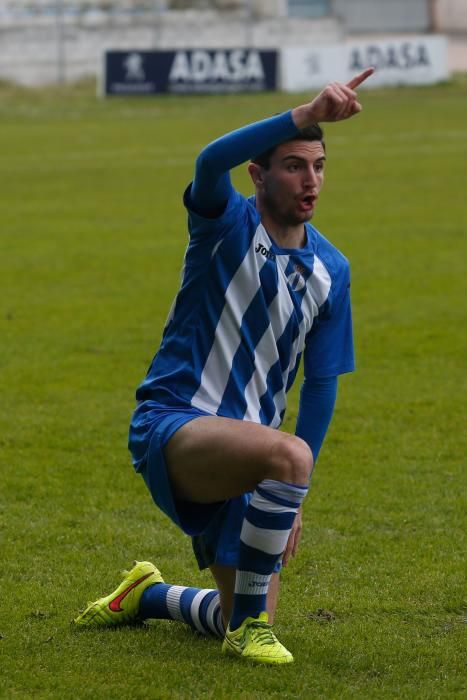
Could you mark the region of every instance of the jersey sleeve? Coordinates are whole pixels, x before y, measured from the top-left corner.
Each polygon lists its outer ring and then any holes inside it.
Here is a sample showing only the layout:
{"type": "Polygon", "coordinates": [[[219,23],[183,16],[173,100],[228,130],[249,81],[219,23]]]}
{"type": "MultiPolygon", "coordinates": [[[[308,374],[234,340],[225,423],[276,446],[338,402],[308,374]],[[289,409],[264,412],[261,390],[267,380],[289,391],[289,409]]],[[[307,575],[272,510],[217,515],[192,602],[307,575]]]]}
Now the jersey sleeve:
{"type": "Polygon", "coordinates": [[[193,206],[191,200],[191,194],[192,184],[190,184],[184,194],[184,204],[188,213],[188,228],[192,244],[196,243],[202,245],[201,239],[206,239],[206,243],[212,246],[218,238],[222,238],[229,233],[236,230],[241,231],[244,226],[247,215],[248,203],[247,199],[233,188],[230,189],[227,200],[221,213],[216,217],[206,216],[198,212],[193,206]]]}
{"type": "Polygon", "coordinates": [[[350,273],[348,261],[342,256],[342,261],[334,274],[329,295],[314,324],[307,338],[304,355],[304,373],[306,378],[320,378],[334,376],[353,371],[355,367],[352,320],[350,292],[350,273]]]}
{"type": "Polygon", "coordinates": [[[314,464],[316,462],[333,414],[337,393],[337,377],[329,376],[320,379],[316,378],[305,379],[301,388],[299,409],[296,428],[296,434],[307,442],[313,454],[314,464]]]}
{"type": "Polygon", "coordinates": [[[187,196],[190,208],[207,218],[216,218],[222,214],[231,196],[232,188],[229,171],[235,167],[299,132],[289,111],[249,125],[228,133],[207,145],[201,152],[196,161],[194,180],[187,196]]]}

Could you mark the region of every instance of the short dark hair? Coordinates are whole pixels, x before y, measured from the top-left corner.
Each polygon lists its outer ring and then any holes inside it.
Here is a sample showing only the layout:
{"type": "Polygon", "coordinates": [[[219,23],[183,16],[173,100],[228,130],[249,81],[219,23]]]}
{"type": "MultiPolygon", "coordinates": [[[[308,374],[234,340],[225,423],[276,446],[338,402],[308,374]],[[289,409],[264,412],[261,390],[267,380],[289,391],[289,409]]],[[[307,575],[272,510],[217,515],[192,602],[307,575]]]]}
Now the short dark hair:
{"type": "Polygon", "coordinates": [[[270,159],[277,147],[282,143],[286,143],[290,141],[300,140],[313,141],[320,141],[325,151],[324,133],[321,127],[316,123],[315,123],[303,129],[302,129],[295,135],[288,139],[251,158],[251,162],[252,162],[266,169],[268,169],[270,165],[270,159]]]}

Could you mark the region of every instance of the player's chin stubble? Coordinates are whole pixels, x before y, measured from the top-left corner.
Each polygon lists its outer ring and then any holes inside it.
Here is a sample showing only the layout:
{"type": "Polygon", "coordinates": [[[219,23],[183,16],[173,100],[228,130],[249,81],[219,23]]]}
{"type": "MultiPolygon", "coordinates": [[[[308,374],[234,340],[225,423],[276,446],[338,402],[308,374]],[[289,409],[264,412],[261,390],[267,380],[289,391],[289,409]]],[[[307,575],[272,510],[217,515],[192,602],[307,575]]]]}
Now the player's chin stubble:
{"type": "Polygon", "coordinates": [[[264,199],[265,208],[271,218],[282,226],[297,226],[305,223],[313,218],[313,209],[309,214],[301,213],[297,213],[293,208],[287,209],[282,208],[279,203],[276,202],[274,198],[266,195],[264,199]]]}

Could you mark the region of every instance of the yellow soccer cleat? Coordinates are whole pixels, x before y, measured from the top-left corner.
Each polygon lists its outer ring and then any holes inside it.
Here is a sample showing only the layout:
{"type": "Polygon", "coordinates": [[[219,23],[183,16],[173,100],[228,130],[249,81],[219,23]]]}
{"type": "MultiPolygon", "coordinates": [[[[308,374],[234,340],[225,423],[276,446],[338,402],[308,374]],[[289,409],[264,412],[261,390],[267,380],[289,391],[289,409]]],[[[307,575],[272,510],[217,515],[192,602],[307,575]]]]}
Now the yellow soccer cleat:
{"type": "Polygon", "coordinates": [[[87,608],[74,620],[75,624],[81,626],[110,626],[130,624],[138,621],[139,606],[142,593],[152,584],[163,583],[163,579],[159,570],[151,562],[134,562],[134,566],[129,572],[125,571],[123,581],[115,591],[109,595],[89,604],[87,608]]]}
{"type": "Polygon", "coordinates": [[[293,662],[293,656],[278,640],[272,631],[272,627],[268,622],[268,616],[267,612],[261,612],[258,618],[247,617],[239,628],[233,631],[227,629],[222,648],[222,653],[234,655],[253,662],[263,664],[281,664],[293,662]]]}

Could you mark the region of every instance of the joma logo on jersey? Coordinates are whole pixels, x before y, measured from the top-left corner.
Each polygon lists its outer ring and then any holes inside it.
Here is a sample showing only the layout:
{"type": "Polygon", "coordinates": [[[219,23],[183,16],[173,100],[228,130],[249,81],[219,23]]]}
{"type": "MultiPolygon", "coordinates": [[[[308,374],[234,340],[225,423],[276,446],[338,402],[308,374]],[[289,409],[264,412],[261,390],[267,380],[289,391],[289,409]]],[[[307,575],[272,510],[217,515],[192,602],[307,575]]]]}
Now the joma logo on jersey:
{"type": "Polygon", "coordinates": [[[274,260],[277,258],[276,257],[275,253],[268,249],[263,245],[260,243],[258,243],[255,249],[255,253],[259,253],[265,257],[270,260],[274,260]]]}

